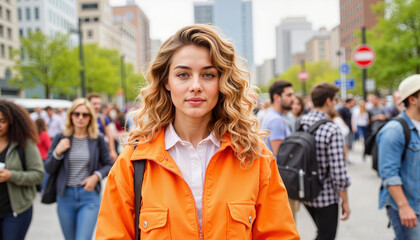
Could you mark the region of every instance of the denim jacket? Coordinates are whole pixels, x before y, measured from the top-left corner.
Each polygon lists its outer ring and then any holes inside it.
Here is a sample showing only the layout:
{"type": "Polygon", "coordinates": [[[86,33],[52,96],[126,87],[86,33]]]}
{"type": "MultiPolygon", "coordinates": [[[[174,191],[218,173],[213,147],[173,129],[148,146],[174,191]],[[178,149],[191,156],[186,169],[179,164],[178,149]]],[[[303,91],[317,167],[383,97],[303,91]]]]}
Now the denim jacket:
{"type": "Polygon", "coordinates": [[[404,111],[398,116],[407,121],[411,134],[410,142],[406,151],[404,160],[400,161],[404,152],[405,141],[403,129],[402,125],[398,122],[394,120],[389,122],[381,129],[376,138],[378,149],[378,167],[382,182],[383,187],[380,192],[379,199],[379,209],[390,205],[398,211],[398,206],[387,189],[388,186],[401,185],[404,193],[410,205],[418,216],[420,213],[420,141],[419,133],[412,122],[408,117],[404,111]]]}

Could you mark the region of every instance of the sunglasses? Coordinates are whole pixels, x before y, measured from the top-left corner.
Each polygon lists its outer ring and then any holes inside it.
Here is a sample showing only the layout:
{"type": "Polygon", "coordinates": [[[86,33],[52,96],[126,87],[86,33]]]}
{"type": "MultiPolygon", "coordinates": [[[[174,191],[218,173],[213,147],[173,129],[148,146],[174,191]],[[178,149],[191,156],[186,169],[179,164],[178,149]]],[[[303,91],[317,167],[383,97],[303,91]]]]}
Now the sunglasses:
{"type": "Polygon", "coordinates": [[[86,118],[91,116],[91,114],[89,113],[73,112],[72,111],[72,115],[78,118],[81,114],[83,118],[86,118]]]}

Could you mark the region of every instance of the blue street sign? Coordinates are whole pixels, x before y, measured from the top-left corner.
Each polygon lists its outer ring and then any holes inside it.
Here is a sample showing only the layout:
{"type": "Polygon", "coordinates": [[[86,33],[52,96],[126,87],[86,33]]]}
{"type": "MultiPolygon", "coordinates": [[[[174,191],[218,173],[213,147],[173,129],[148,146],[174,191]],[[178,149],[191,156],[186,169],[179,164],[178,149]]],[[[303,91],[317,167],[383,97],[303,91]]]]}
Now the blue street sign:
{"type": "Polygon", "coordinates": [[[346,63],[344,63],[340,65],[339,68],[339,72],[343,74],[348,75],[350,72],[350,64],[346,63]]]}
{"type": "MultiPolygon", "coordinates": [[[[354,89],[355,85],[355,83],[354,78],[349,78],[347,79],[346,80],[346,89],[354,89]]],[[[341,81],[340,79],[336,79],[335,78],[334,83],[337,87],[341,88],[341,81]]]]}

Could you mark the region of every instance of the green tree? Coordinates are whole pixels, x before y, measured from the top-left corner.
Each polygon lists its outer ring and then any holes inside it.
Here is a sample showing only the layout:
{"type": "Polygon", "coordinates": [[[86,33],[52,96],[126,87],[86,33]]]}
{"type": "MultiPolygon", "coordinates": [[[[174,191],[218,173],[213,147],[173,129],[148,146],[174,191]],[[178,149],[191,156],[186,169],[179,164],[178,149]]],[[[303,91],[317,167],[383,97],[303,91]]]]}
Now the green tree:
{"type": "Polygon", "coordinates": [[[134,66],[131,64],[126,64],[125,66],[126,80],[126,90],[127,100],[134,101],[139,94],[141,88],[145,87],[147,83],[143,74],[136,74],[134,71],[134,66]]]}
{"type": "Polygon", "coordinates": [[[377,87],[392,89],[396,88],[402,79],[410,75],[420,73],[420,0],[390,0],[392,1],[380,2],[371,8],[376,15],[378,22],[376,26],[367,32],[367,39],[369,44],[375,49],[376,55],[376,61],[372,67],[368,70],[370,76],[376,79],[377,87]]]}
{"type": "MultiPolygon", "coordinates": [[[[12,80],[12,84],[16,85],[20,88],[32,88],[38,85],[42,85],[45,89],[45,94],[48,99],[50,96],[51,92],[69,94],[73,93],[76,85],[76,80],[78,77],[78,64],[76,56],[70,51],[69,44],[69,39],[68,35],[63,35],[58,33],[50,37],[38,31],[27,37],[21,38],[21,58],[17,58],[15,62],[15,68],[16,72],[15,76],[12,80]]],[[[17,55],[17,49],[14,54],[17,55]]]]}

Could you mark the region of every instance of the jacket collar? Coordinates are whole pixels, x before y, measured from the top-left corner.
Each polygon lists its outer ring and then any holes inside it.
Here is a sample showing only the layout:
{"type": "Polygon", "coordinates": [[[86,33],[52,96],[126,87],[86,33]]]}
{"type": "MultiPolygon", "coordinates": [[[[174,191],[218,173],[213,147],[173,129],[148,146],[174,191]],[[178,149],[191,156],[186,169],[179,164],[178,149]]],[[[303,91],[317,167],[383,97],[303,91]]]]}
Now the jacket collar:
{"type": "MultiPolygon", "coordinates": [[[[141,160],[145,160],[145,159],[154,161],[160,164],[172,169],[181,175],[179,169],[176,164],[167,151],[165,147],[165,127],[162,127],[159,133],[153,141],[147,143],[139,144],[131,156],[130,161],[141,160]]],[[[229,147],[233,149],[233,147],[229,133],[225,133],[224,137],[221,141],[220,147],[215,156],[229,147]]]]}
{"type": "Polygon", "coordinates": [[[413,123],[406,113],[405,110],[404,111],[403,110],[401,114],[400,112],[400,117],[401,117],[406,121],[408,125],[410,130],[416,129],[415,128],[415,127],[413,123]]]}

